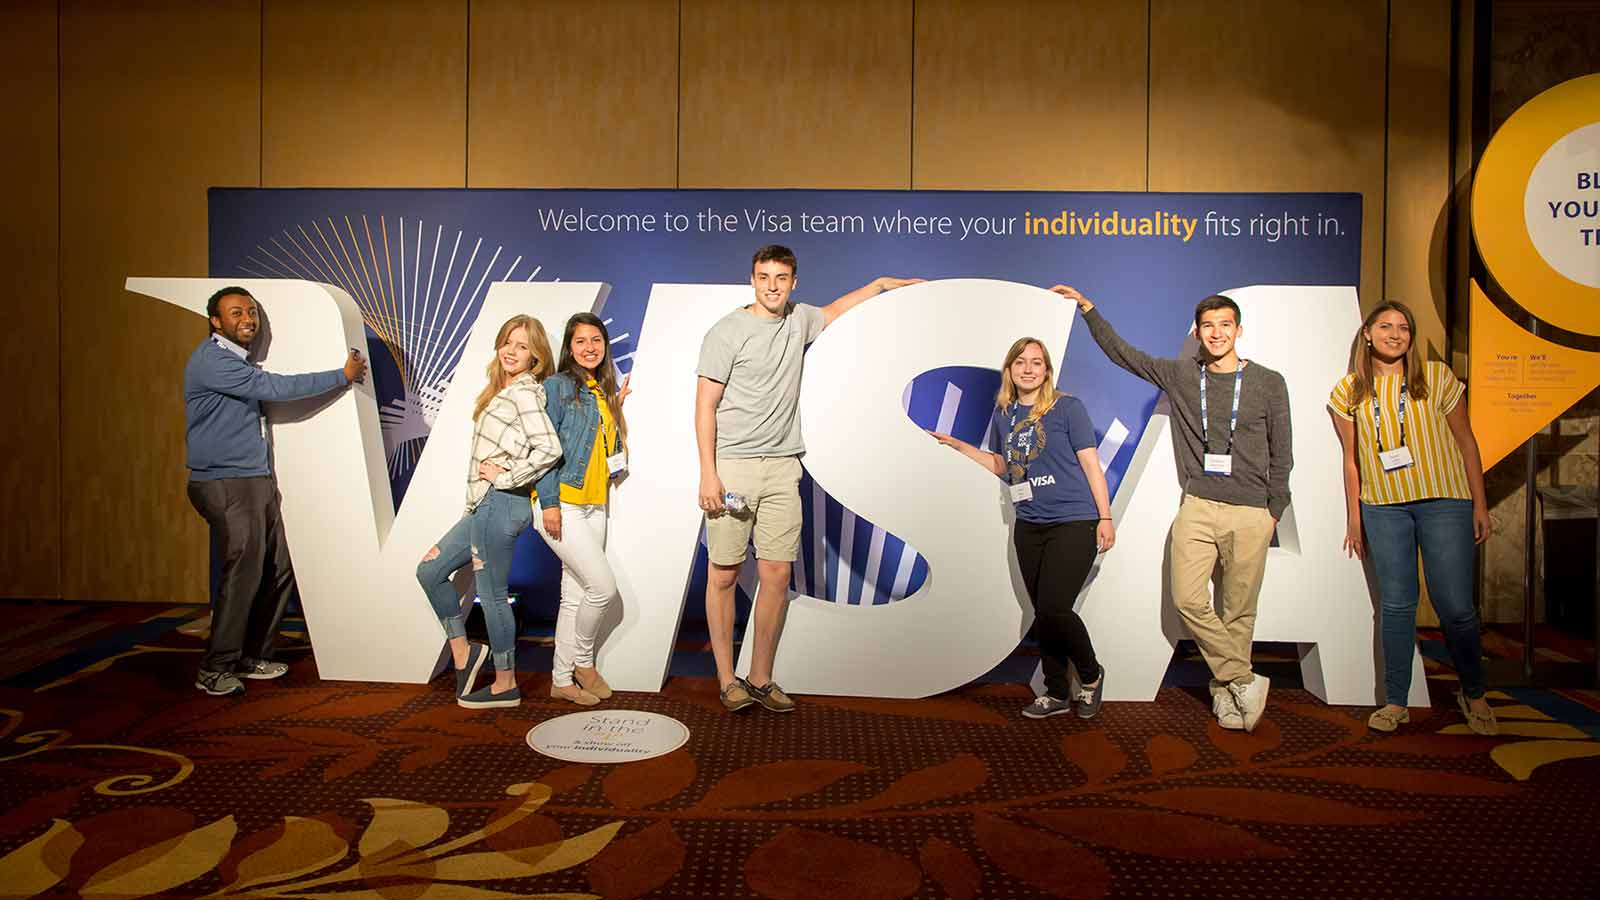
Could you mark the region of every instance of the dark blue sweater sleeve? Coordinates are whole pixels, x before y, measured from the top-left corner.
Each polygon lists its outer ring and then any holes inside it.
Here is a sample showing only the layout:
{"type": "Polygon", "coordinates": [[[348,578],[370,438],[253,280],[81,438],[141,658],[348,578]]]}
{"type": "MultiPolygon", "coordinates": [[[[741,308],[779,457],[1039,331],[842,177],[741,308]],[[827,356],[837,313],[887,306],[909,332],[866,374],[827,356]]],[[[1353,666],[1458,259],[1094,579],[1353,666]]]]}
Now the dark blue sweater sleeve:
{"type": "Polygon", "coordinates": [[[261,401],[287,401],[316,396],[349,384],[342,369],[313,373],[289,375],[266,372],[253,366],[225,351],[221,351],[212,357],[211,363],[199,368],[199,387],[231,397],[261,401]]]}

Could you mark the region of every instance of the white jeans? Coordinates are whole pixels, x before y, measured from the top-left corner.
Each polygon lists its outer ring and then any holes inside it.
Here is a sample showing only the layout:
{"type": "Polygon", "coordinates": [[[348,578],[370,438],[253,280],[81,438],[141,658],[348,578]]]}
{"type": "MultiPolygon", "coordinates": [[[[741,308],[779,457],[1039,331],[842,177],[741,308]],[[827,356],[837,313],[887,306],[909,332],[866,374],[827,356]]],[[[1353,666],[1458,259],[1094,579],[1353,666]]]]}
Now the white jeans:
{"type": "Polygon", "coordinates": [[[560,539],[551,539],[545,530],[542,509],[534,514],[533,523],[563,565],[559,611],[556,625],[552,681],[555,686],[563,687],[573,684],[573,667],[593,668],[596,636],[608,604],[617,591],[615,578],[604,553],[608,520],[606,507],[602,505],[579,505],[562,502],[559,507],[562,517],[560,539]]]}

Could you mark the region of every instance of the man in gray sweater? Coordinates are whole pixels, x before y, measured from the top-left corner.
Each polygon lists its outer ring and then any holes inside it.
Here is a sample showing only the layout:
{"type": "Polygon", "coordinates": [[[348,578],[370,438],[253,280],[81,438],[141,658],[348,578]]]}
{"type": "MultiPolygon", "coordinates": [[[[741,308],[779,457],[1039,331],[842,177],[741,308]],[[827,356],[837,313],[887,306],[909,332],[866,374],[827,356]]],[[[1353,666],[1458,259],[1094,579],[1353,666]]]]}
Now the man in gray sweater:
{"type": "Polygon", "coordinates": [[[220,584],[207,648],[201,661],[195,687],[214,697],[244,693],[240,678],[271,679],[285,675],[288,666],[272,659],[272,649],[280,619],[295,588],[265,433],[261,402],[302,399],[345,387],[361,376],[367,364],[353,348],[341,369],[295,376],[267,373],[249,359],[249,348],[259,329],[259,312],[253,297],[242,287],[226,287],[212,295],[206,304],[211,331],[190,356],[184,375],[189,500],[211,528],[213,545],[222,548],[220,584]]]}
{"type": "Polygon", "coordinates": [[[1258,363],[1240,359],[1234,347],[1241,330],[1239,306],[1227,296],[1213,295],[1200,302],[1195,309],[1195,333],[1201,346],[1197,358],[1155,358],[1125,342],[1086,297],[1071,287],[1058,285],[1051,290],[1077,303],[1095,340],[1112,362],[1163,390],[1169,397],[1174,445],[1185,496],[1171,530],[1171,587],[1175,608],[1187,624],[1212,674],[1213,709],[1222,728],[1254,730],[1265,708],[1270,679],[1251,670],[1251,650],[1255,617],[1267,553],[1277,522],[1290,501],[1288,480],[1293,461],[1288,396],[1282,375],[1258,363]],[[1208,586],[1219,561],[1222,615],[1217,615],[1208,586]]]}

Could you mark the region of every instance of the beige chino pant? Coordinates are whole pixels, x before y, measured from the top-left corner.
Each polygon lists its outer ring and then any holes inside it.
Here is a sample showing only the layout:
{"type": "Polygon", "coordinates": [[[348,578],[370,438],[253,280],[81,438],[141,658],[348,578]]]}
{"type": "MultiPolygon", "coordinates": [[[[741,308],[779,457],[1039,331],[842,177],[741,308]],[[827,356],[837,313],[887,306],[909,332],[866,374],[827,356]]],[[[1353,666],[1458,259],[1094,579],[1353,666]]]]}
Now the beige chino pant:
{"type": "Polygon", "coordinates": [[[1247,684],[1254,680],[1250,660],[1255,618],[1266,558],[1276,524],[1266,508],[1242,506],[1186,495],[1171,529],[1171,562],[1170,585],[1175,608],[1189,628],[1213,676],[1213,691],[1232,681],[1247,684]],[[1221,568],[1220,586],[1221,616],[1215,608],[1210,588],[1218,562],[1221,568]]]}

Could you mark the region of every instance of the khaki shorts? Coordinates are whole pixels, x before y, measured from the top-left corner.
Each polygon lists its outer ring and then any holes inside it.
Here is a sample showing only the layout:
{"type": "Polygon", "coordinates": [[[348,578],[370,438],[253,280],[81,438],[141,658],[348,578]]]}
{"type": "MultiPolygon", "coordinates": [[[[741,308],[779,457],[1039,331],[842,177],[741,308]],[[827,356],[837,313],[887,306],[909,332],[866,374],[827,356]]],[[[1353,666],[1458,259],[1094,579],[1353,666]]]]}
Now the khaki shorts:
{"type": "Polygon", "coordinates": [[[717,458],[717,470],[726,491],[744,495],[749,505],[748,511],[737,514],[726,512],[706,516],[706,534],[709,560],[716,565],[730,566],[742,563],[753,537],[757,558],[762,560],[792,562],[797,559],[802,525],[802,512],[798,487],[802,467],[797,456],[742,458],[717,458]]]}

